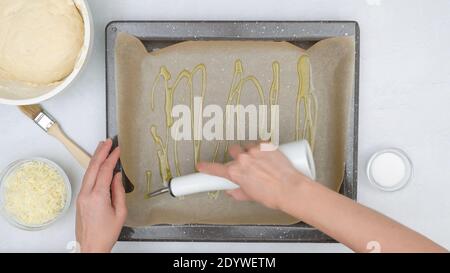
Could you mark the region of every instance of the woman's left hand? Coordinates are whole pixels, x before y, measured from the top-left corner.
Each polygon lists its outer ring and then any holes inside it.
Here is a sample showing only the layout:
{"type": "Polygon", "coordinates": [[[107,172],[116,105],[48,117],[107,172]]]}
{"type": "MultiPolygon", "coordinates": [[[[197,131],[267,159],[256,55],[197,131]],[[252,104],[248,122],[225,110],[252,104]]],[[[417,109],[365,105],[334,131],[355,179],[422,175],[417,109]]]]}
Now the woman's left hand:
{"type": "Polygon", "coordinates": [[[110,155],[109,152],[112,146],[112,141],[109,139],[100,143],[95,153],[85,174],[80,192],[77,199],[76,236],[82,252],[110,252],[117,240],[127,215],[127,209],[125,199],[125,191],[121,179],[121,173],[117,173],[113,178],[113,172],[120,155],[120,149],[116,148],[110,155]]]}

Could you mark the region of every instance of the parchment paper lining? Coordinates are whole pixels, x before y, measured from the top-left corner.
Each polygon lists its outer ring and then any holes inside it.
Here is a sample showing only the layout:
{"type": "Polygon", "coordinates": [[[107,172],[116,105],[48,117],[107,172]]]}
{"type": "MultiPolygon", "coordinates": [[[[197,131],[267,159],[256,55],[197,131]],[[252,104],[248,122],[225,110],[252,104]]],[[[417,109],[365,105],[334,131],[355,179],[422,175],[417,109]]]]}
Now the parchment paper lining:
{"type": "MultiPolygon", "coordinates": [[[[213,104],[225,106],[233,75],[234,64],[237,59],[242,60],[245,75],[253,75],[261,82],[267,102],[272,80],[272,63],[277,60],[280,65],[280,143],[292,142],[295,134],[295,103],[298,87],[297,60],[306,51],[286,42],[200,41],[180,43],[148,54],[142,43],[136,38],[124,33],[119,33],[116,44],[116,74],[119,139],[122,153],[121,160],[126,174],[135,186],[135,190],[127,196],[129,214],[126,225],[133,227],[161,224],[259,224],[288,225],[299,221],[281,212],[268,209],[252,202],[236,202],[221,192],[217,199],[212,199],[206,194],[199,194],[181,199],[175,199],[168,195],[148,200],[144,199],[147,188],[145,173],[150,170],[153,175],[152,189],[162,186],[156,154],[156,148],[150,133],[151,124],[163,129],[165,120],[164,107],[165,98],[162,87],[158,89],[155,95],[155,110],[151,111],[151,87],[163,64],[171,72],[174,78],[184,69],[190,70],[202,63],[207,67],[207,88],[204,105],[213,104]]],[[[312,83],[318,103],[318,110],[315,138],[314,154],[319,182],[334,190],[338,190],[343,179],[345,158],[344,154],[350,102],[352,98],[354,66],[354,37],[323,39],[307,50],[311,63],[312,83]]],[[[181,141],[178,152],[182,174],[194,173],[193,146],[191,141],[181,141]]],[[[247,85],[242,97],[242,104],[259,104],[254,87],[247,85]]],[[[201,160],[211,160],[215,143],[203,141],[201,152],[201,160]]],[[[185,95],[188,89],[180,85],[174,103],[188,104],[185,95]]],[[[164,130],[160,129],[161,137],[165,137],[164,130]]]]}

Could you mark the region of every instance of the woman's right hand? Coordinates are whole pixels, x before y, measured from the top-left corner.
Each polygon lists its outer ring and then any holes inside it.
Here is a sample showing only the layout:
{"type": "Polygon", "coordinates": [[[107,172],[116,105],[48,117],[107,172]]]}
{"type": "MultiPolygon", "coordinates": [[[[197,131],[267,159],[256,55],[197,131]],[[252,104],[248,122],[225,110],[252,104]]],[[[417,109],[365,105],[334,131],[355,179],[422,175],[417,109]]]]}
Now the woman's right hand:
{"type": "Polygon", "coordinates": [[[224,165],[215,163],[199,163],[197,169],[201,172],[226,178],[238,184],[241,188],[229,192],[236,200],[253,200],[263,204],[272,209],[279,209],[313,226],[357,252],[367,252],[375,244],[378,252],[447,252],[447,250],[427,238],[381,214],[359,204],[352,200],[329,189],[318,183],[314,183],[295,169],[290,162],[279,150],[267,151],[258,145],[250,147],[245,150],[238,146],[232,146],[229,151],[231,155],[235,160],[224,165]]]}
{"type": "MultiPolygon", "coordinates": [[[[212,163],[199,163],[196,168],[201,172],[212,175],[223,177],[232,181],[240,186],[241,188],[227,192],[237,200],[252,200],[261,203],[270,208],[275,209],[283,209],[284,201],[295,192],[298,187],[311,180],[296,170],[289,160],[277,149],[262,149],[260,144],[258,145],[248,146],[244,149],[237,145],[230,146],[229,153],[235,160],[226,164],[212,163]]],[[[271,145],[266,143],[263,145],[271,145]]]]}

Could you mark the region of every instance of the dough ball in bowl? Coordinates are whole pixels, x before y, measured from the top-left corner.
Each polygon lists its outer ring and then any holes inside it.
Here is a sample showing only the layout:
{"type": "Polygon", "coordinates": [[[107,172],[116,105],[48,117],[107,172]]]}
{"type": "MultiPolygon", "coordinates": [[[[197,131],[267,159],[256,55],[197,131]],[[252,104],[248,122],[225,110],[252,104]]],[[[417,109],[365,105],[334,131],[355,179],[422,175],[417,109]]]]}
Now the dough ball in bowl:
{"type": "Polygon", "coordinates": [[[19,105],[24,104],[37,103],[52,97],[66,87],[76,76],[85,62],[91,45],[92,26],[89,12],[86,2],[81,0],[0,0],[0,103],[13,104],[19,105]]]}
{"type": "Polygon", "coordinates": [[[69,0],[1,0],[0,5],[1,14],[0,33],[0,67],[15,80],[23,81],[36,84],[50,84],[62,80],[72,72],[83,43],[83,20],[73,1],[69,0]]]}

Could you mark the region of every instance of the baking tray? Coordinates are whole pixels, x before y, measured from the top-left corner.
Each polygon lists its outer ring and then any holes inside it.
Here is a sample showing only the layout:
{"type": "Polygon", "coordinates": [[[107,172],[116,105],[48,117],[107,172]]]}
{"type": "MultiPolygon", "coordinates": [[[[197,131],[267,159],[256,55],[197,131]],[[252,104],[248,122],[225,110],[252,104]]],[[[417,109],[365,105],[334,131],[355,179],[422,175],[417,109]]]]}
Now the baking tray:
{"type": "MultiPolygon", "coordinates": [[[[359,27],[357,22],[351,21],[113,21],[106,26],[106,86],[107,120],[107,137],[117,138],[116,109],[115,66],[115,54],[114,50],[117,33],[125,32],[137,37],[141,40],[149,51],[162,48],[180,42],[190,40],[258,40],[287,41],[306,49],[322,39],[344,36],[355,36],[356,46],[354,88],[350,113],[350,119],[347,134],[345,174],[340,193],[356,201],[357,191],[357,162],[358,140],[359,70],[359,27]]],[[[137,228],[123,227],[119,240],[124,241],[180,241],[275,242],[334,242],[331,238],[314,228],[301,222],[296,224],[286,226],[264,225],[200,225],[196,224],[182,225],[159,225],[137,228]]],[[[124,184],[127,191],[131,191],[132,187],[124,173],[124,184]]],[[[122,170],[119,162],[118,171],[122,170]]]]}

